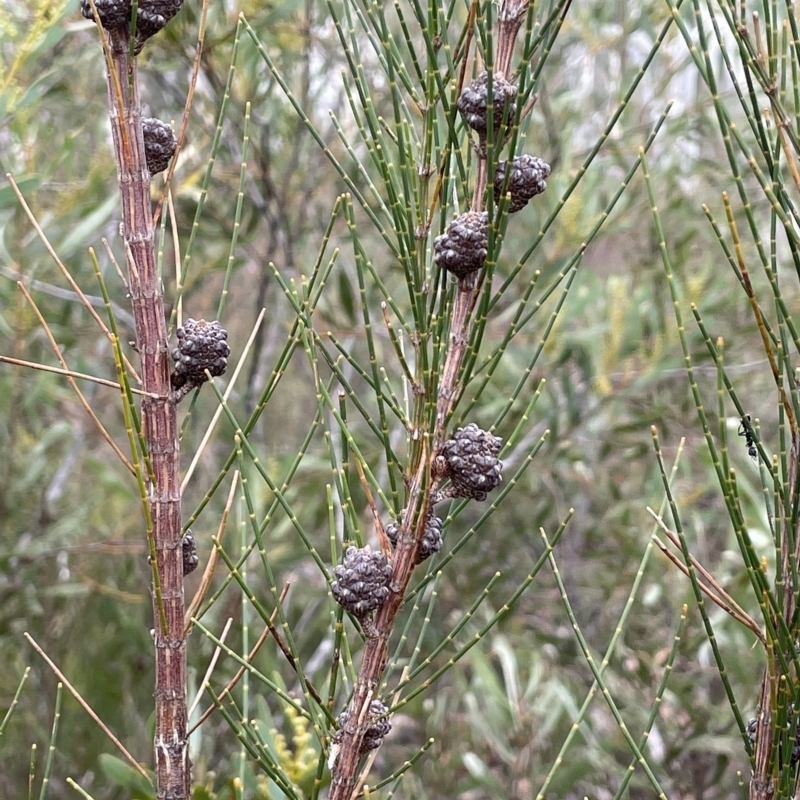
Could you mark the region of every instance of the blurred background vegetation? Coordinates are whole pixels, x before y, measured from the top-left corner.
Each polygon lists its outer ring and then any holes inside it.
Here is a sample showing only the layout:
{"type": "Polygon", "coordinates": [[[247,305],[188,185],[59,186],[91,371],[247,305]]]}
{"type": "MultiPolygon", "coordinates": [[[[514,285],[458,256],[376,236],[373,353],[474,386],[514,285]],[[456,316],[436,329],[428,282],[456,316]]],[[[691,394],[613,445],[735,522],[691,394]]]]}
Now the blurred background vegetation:
{"type": "MultiPolygon", "coordinates": [[[[608,647],[654,527],[645,507],[659,507],[663,494],[649,427],[657,426],[668,462],[686,437],[676,487],[694,553],[749,611],[754,608],[692,403],[643,182],[638,174],[585,256],[535,376],[547,380],[535,412],[537,435],[550,428],[547,443],[510,497],[443,575],[429,640],[441,640],[497,570],[497,598],[509,596],[542,551],[539,526],[552,533],[571,507],[576,511],[555,552],[578,619],[596,655],[608,647]]],[[[0,743],[0,782],[9,797],[24,797],[33,742],[42,758],[50,733],[57,679],[21,636],[29,631],[138,760],[150,763],[152,742],[152,669],[148,572],[137,491],[61,377],[0,365],[0,710],[7,708],[27,665],[32,673],[0,743]]],[[[508,617],[430,690],[399,712],[378,761],[397,765],[431,736],[436,741],[403,786],[404,798],[534,798],[592,682],[549,571],[544,569],[508,617]]],[[[227,261],[239,181],[245,104],[252,103],[247,179],[230,295],[223,319],[235,354],[240,351],[262,306],[268,313],[230,402],[243,419],[251,412],[294,318],[267,264],[298,280],[310,272],[342,184],[282,95],[250,42],[243,40],[184,301],[185,316],[214,318],[227,261]]],[[[0,165],[14,176],[58,254],[87,295],[98,295],[87,248],[97,249],[125,341],[134,337],[125,291],[99,241],[105,236],[120,257],[119,211],[96,32],[79,14],[77,0],[20,3],[0,0],[0,165]]],[[[725,336],[727,365],[765,441],[773,434],[774,389],[749,308],[699,207],[704,202],[722,219],[721,192],[732,187],[709,93],[699,80],[683,40],[673,29],[616,127],[536,254],[544,277],[556,275],[606,205],[668,101],[675,102],[649,156],[675,272],[688,302],[698,303],[710,333],[725,336]]],[[[497,279],[512,268],[601,133],[670,13],[664,2],[620,2],[577,2],[570,10],[541,80],[527,147],[553,165],[548,192],[510,224],[497,279]]],[[[328,112],[347,120],[339,41],[322,3],[297,0],[212,2],[192,117],[174,185],[175,218],[184,241],[191,228],[227,79],[238,12],[243,10],[334,151],[339,147],[328,112]]],[[[670,798],[734,798],[750,766],[696,612],[690,611],[672,676],[648,747],[670,798]]],[[[6,183],[0,186],[0,354],[57,365],[40,326],[15,284],[23,280],[40,305],[71,369],[115,379],[111,348],[66,285],[6,183]]],[[[644,726],[684,602],[692,602],[688,582],[655,551],[606,676],[632,732],[644,726]]],[[[556,798],[613,797],[631,755],[605,704],[596,699],[546,796],[556,798]]],[[[65,696],[50,797],[76,796],[64,781],[70,775],[99,800],[132,796],[114,781],[113,746],[71,698],[65,696]]],[[[144,112],[179,122],[194,58],[199,4],[189,3],[142,58],[144,112]]],[[[317,407],[308,364],[297,355],[252,435],[273,479],[281,479],[302,443],[317,407]]],[[[325,586],[312,574],[287,522],[272,529],[270,545],[279,580],[292,583],[286,605],[311,672],[330,648],[325,586]]],[[[355,348],[363,334],[354,267],[346,245],[316,313],[321,325],[355,348]]],[[[712,609],[718,640],[746,718],[754,712],[762,665],[751,634],[712,609]]],[[[214,715],[192,741],[196,780],[227,797],[239,750],[226,723],[214,715]]],[[[322,452],[307,457],[290,491],[322,553],[328,549],[326,490],[331,467],[322,452]]],[[[517,336],[473,418],[485,422],[510,393],[540,333],[517,336]]],[[[750,534],[769,549],[756,470],[742,441],[730,450],[750,510],[750,534]]],[[[184,495],[185,515],[199,503],[230,450],[230,428],[225,421],[184,495]]],[[[113,390],[88,384],[83,389],[110,431],[124,435],[118,397],[113,390]]],[[[688,329],[701,389],[711,399],[716,391],[717,372],[694,326],[688,329]]],[[[209,391],[193,409],[183,440],[186,464],[216,405],[209,391]]],[[[221,491],[193,530],[204,561],[225,499],[221,491]]],[[[188,648],[195,685],[205,671],[214,646],[195,631],[188,648]]],[[[291,685],[293,678],[270,642],[256,660],[259,670],[291,685]]],[[[241,600],[233,590],[204,620],[217,633],[228,617],[240,618],[241,600]]],[[[514,310],[514,285],[490,320],[487,342],[498,341],[514,310]]],[[[175,286],[175,257],[169,245],[162,256],[167,298],[175,286]]],[[[652,789],[636,776],[629,797],[651,797],[652,789]]],[[[248,793],[266,797],[268,788],[253,774],[248,793]]],[[[469,507],[457,523],[475,522],[482,509],[469,507]]],[[[479,612],[478,624],[499,609],[490,600],[479,612]]],[[[347,240],[341,219],[334,228],[332,244],[347,240]]],[[[217,674],[232,675],[237,664],[223,658],[217,674]]],[[[387,258],[386,282],[403,280],[387,258]]],[[[734,445],[738,418],[726,420],[734,445]]]]}

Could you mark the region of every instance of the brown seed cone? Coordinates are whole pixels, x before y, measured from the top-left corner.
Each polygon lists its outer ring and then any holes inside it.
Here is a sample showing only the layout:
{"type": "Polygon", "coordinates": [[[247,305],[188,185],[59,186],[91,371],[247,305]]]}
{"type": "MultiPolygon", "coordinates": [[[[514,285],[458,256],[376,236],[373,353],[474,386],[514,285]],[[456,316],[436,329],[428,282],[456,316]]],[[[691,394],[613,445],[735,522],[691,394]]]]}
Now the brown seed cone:
{"type": "Polygon", "coordinates": [[[447,224],[444,233],[434,239],[434,261],[442,268],[452,273],[461,279],[473,272],[483,268],[488,252],[488,213],[470,211],[460,215],[447,224]]]}
{"type": "Polygon", "coordinates": [[[224,374],[227,364],[227,358],[230,354],[230,348],[226,341],[227,334],[218,321],[208,322],[201,320],[197,321],[190,318],[177,330],[178,346],[172,350],[172,357],[176,365],[171,377],[172,388],[179,389],[185,385],[192,388],[208,381],[205,372],[206,368],[214,377],[224,374]]]}
{"type": "MultiPolygon", "coordinates": [[[[488,125],[488,72],[483,72],[480,76],[464,89],[457,102],[457,106],[467,125],[475,130],[482,140],[486,138],[488,125]]],[[[502,141],[503,135],[502,128],[504,116],[508,127],[513,124],[516,113],[514,102],[517,95],[517,87],[509,82],[501,75],[493,74],[493,107],[494,141],[502,141]]]]}
{"type": "MultiPolygon", "coordinates": [[[[146,41],[161,30],[180,10],[183,0],[138,0],[134,52],[137,56],[141,51],[146,41]]],[[[102,26],[107,29],[129,28],[132,14],[132,0],[94,0],[102,26]]],[[[81,0],[81,14],[88,19],[94,19],[89,0],[81,0]]]]}
{"type": "MultiPolygon", "coordinates": [[[[435,553],[440,551],[443,543],[442,534],[442,520],[431,513],[427,520],[423,537],[417,556],[416,564],[420,564],[435,553]]],[[[390,523],[386,526],[385,531],[392,545],[396,547],[399,536],[400,527],[403,521],[405,508],[397,520],[390,523]]]]}
{"type": "MultiPolygon", "coordinates": [[[[795,727],[795,737],[792,747],[791,762],[791,766],[795,766],[800,760],[800,726],[795,727]]],[[[757,740],[757,731],[758,723],[756,718],[751,718],[746,725],[746,734],[751,744],[755,747],[757,740]]],[[[790,709],[787,715],[787,721],[790,726],[793,719],[793,711],[790,709]]],[[[782,755],[782,746],[779,745],[781,753],[782,755]]]]}
{"type": "Polygon", "coordinates": [[[146,162],[151,176],[166,170],[177,146],[177,140],[171,127],[156,118],[143,118],[142,123],[146,162]]]}
{"type": "MultiPolygon", "coordinates": [[[[132,11],[132,4],[131,0],[95,0],[95,6],[102,25],[106,30],[123,27],[130,22],[132,11]]],[[[87,19],[94,20],[94,16],[92,10],[89,0],[81,0],[80,5],[82,15],[87,19]]]]}
{"type": "Polygon", "coordinates": [[[473,422],[464,427],[457,429],[452,438],[446,441],[441,452],[445,465],[444,474],[450,478],[452,484],[448,492],[449,496],[467,498],[484,501],[489,492],[502,482],[502,463],[497,457],[502,445],[502,439],[482,430],[473,422]]]}
{"type": "Polygon", "coordinates": [[[343,563],[335,568],[334,572],[336,579],[331,586],[332,595],[337,602],[361,620],[384,603],[389,594],[388,584],[393,570],[387,558],[380,551],[373,551],[368,544],[363,549],[352,546],[347,549],[343,563]]]}
{"type": "Polygon", "coordinates": [[[139,0],[138,7],[138,14],[136,28],[136,37],[135,54],[140,53],[146,41],[157,33],[180,11],[183,0],[139,0]]]}
{"type": "Polygon", "coordinates": [[[191,530],[188,530],[184,536],[182,542],[183,572],[184,576],[189,574],[195,570],[199,563],[197,552],[197,544],[192,534],[191,530]]]}
{"type": "MultiPolygon", "coordinates": [[[[378,748],[385,737],[391,730],[391,724],[388,718],[378,719],[389,710],[380,700],[372,700],[369,709],[370,724],[365,733],[359,750],[362,755],[378,748]]],[[[348,723],[350,715],[349,711],[344,711],[338,717],[339,730],[332,741],[339,743],[343,737],[343,729],[348,723]]]]}
{"type": "MultiPolygon", "coordinates": [[[[550,165],[541,159],[530,155],[524,154],[512,159],[506,192],[511,195],[509,209],[510,213],[518,211],[524,207],[531,198],[544,192],[547,187],[545,179],[550,175],[550,165]]],[[[497,203],[503,190],[509,162],[503,161],[497,164],[494,180],[494,186],[497,203]]]]}

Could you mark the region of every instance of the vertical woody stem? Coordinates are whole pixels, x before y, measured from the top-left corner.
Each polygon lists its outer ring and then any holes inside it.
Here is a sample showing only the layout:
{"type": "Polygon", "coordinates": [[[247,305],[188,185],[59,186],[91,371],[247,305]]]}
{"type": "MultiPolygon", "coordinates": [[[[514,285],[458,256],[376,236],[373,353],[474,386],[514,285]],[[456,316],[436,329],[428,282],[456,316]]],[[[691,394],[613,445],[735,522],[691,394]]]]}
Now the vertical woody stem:
{"type": "MultiPolygon", "coordinates": [[[[450,340],[439,388],[434,436],[434,456],[445,440],[447,419],[460,398],[460,388],[458,384],[458,377],[469,342],[472,316],[482,282],[478,273],[472,273],[459,281],[451,319],[450,340]]],[[[529,0],[504,0],[500,10],[497,50],[492,75],[507,77],[510,73],[514,45],[529,6],[529,0]]],[[[486,147],[477,147],[476,152],[478,157],[472,205],[472,211],[485,210],[485,193],[489,175],[486,147]]]]}
{"type": "Polygon", "coordinates": [[[184,607],[179,460],[175,403],[171,393],[169,351],[161,287],[156,267],[149,175],[146,164],[141,122],[136,61],[129,59],[129,37],[123,29],[110,32],[111,61],[108,66],[109,109],[122,203],[123,229],[129,276],[128,283],[135,320],[137,344],[141,359],[144,396],[141,410],[144,436],[152,470],[147,480],[160,592],[153,592],[154,613],[156,731],[154,744],[158,799],[163,800],[186,800],[190,795],[190,764],[188,754],[186,689],[186,641],[183,634],[184,607]]]}
{"type": "Polygon", "coordinates": [[[393,568],[389,596],[378,612],[373,624],[366,626],[366,640],[363,658],[348,715],[348,722],[343,729],[342,746],[333,773],[329,800],[350,800],[354,793],[361,753],[360,746],[369,723],[368,705],[373,699],[386,666],[389,640],[393,629],[394,622],[416,563],[416,558],[428,515],[428,497],[417,518],[416,531],[411,529],[412,511],[420,500],[426,481],[427,460],[424,452],[420,469],[409,487],[407,501],[409,512],[404,515],[392,564],[393,568]]]}
{"type": "MultiPolygon", "coordinates": [[[[480,282],[475,274],[460,281],[452,313],[449,345],[438,390],[436,419],[432,442],[423,448],[418,463],[409,466],[406,506],[392,563],[393,570],[388,599],[378,611],[373,624],[366,626],[366,639],[363,658],[343,731],[341,746],[333,772],[329,800],[351,800],[358,792],[357,782],[361,743],[370,721],[368,707],[379,685],[386,666],[389,640],[407,587],[416,564],[416,559],[429,514],[435,482],[431,480],[431,461],[444,439],[447,419],[459,398],[458,376],[469,339],[471,321],[480,282]]],[[[509,71],[514,43],[528,8],[529,0],[503,0],[501,7],[498,42],[499,63],[495,67],[504,74],[509,71]]],[[[476,178],[476,196],[482,206],[487,177],[485,155],[476,178]]],[[[416,402],[425,402],[420,396],[416,402]]]]}

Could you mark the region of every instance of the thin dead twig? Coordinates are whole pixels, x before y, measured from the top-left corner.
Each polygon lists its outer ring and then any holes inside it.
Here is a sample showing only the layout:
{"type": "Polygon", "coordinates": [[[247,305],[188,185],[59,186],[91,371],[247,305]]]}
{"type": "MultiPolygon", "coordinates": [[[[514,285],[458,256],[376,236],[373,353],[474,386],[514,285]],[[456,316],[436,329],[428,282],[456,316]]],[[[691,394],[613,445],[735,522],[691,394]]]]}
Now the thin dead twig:
{"type": "MultiPolygon", "coordinates": [[[[25,275],[16,269],[0,265],[0,273],[15,281],[22,281],[35,290],[68,301],[83,304],[83,301],[78,293],[25,275]]],[[[112,301],[111,306],[116,319],[130,329],[134,328],[134,321],[131,313],[112,301]]],[[[93,295],[84,295],[87,300],[94,306],[98,308],[105,308],[104,298],[93,295]]]]}
{"type": "MultiPolygon", "coordinates": [[[[134,467],[122,452],[93,410],[72,376],[66,375],[67,379],[87,413],[97,426],[101,434],[125,466],[132,474],[136,474],[134,467]]],[[[31,306],[44,330],[52,349],[66,373],[70,371],[53,335],[43,315],[22,282],[18,282],[18,286],[31,306]]]]}
{"type": "Polygon", "coordinates": [[[375,502],[364,472],[363,467],[359,459],[355,457],[355,464],[363,490],[367,499],[367,502],[372,514],[381,549],[384,555],[390,558],[392,554],[392,547],[384,528],[375,502]]]}
{"type": "MultiPolygon", "coordinates": [[[[219,556],[219,551],[218,547],[213,547],[203,574],[200,585],[185,613],[184,622],[183,639],[189,634],[193,625],[193,619],[196,615],[208,591],[219,556]]],[[[239,471],[235,470],[228,497],[224,508],[217,535],[217,541],[221,541],[224,535],[229,514],[232,506],[239,477],[239,471]]]]}
{"type": "MultiPolygon", "coordinates": [[[[187,712],[187,718],[190,719],[201,698],[206,686],[210,684],[210,678],[213,672],[222,650],[221,646],[217,644],[205,674],[196,695],[187,712]]],[[[233,622],[233,618],[229,617],[219,637],[220,644],[224,644],[233,622]]]]}
{"type": "Polygon", "coordinates": [[[131,764],[148,782],[152,786],[152,781],[146,770],[139,764],[93,710],[71,683],[28,632],[22,634],[48,665],[54,673],[88,714],[98,725],[131,764]]]}
{"type": "MultiPolygon", "coordinates": [[[[129,291],[127,280],[119,264],[107,239],[104,236],[101,241],[114,268],[127,292],[129,291]]],[[[135,320],[132,325],[135,326],[135,320]]]]}
{"type": "MultiPolygon", "coordinates": [[[[277,617],[278,610],[276,606],[270,618],[270,623],[262,632],[259,638],[249,653],[244,660],[250,664],[273,629],[274,622],[277,617]]],[[[230,694],[244,674],[246,667],[241,665],[236,673],[223,690],[218,698],[221,701],[225,696],[230,694]]],[[[218,706],[212,703],[203,713],[197,722],[189,728],[188,733],[190,735],[209,717],[218,706]]],[[[283,602],[289,590],[290,584],[286,583],[283,588],[279,597],[279,603],[283,602]]]]}
{"type": "MultiPolygon", "coordinates": [[[[95,310],[91,302],[76,282],[53,248],[18,187],[14,178],[10,173],[6,173],[6,177],[31,224],[50,255],[70,285],[96,322],[106,337],[111,341],[112,334],[103,320],[95,310]]],[[[133,376],[137,383],[141,384],[141,379],[136,371],[127,359],[123,356],[129,373],[133,376]]]]}
{"type": "MultiPolygon", "coordinates": [[[[77,372],[67,369],[58,368],[36,362],[32,362],[7,356],[0,355],[0,362],[65,376],[88,381],[120,391],[122,389],[117,382],[82,373],[77,372]]],[[[138,395],[154,397],[156,396],[142,390],[131,388],[131,392],[138,395]]]]}
{"type": "MultiPolygon", "coordinates": [[[[180,129],[178,134],[176,148],[164,181],[164,188],[153,215],[153,228],[157,225],[165,199],[171,188],[171,182],[181,149],[184,145],[189,118],[195,92],[203,52],[209,0],[203,0],[200,17],[196,52],[180,129]]],[[[180,273],[180,261],[175,266],[180,273]]]]}
{"type": "MultiPolygon", "coordinates": [[[[764,635],[755,621],[724,589],[713,576],[695,557],[690,555],[692,565],[699,574],[703,580],[698,582],[699,587],[712,601],[732,617],[753,632],[763,645],[767,643],[764,635]]],[[[672,562],[679,569],[688,577],[689,569],[685,562],[672,552],[654,535],[653,540],[659,548],[672,562]]],[[[670,530],[660,516],[648,506],[647,510],[675,547],[680,548],[680,540],[676,533],[670,530]]]]}
{"type": "MultiPolygon", "coordinates": [[[[228,399],[231,393],[264,318],[267,309],[262,308],[249,337],[244,347],[223,395],[224,401],[228,399]]],[[[181,483],[181,493],[184,492],[193,473],[223,411],[223,406],[219,404],[191,462],[181,483]]]]}

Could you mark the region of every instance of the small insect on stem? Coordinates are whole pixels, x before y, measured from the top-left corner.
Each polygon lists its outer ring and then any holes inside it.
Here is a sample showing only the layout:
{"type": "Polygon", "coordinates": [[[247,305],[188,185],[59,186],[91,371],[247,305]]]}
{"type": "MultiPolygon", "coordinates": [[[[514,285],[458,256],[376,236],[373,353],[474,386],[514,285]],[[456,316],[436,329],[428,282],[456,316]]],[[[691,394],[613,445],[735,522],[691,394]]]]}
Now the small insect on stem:
{"type": "Polygon", "coordinates": [[[748,454],[752,459],[757,459],[758,455],[752,432],[751,421],[751,416],[748,414],[741,419],[741,423],[738,430],[738,436],[745,436],[746,443],[748,450],[748,454]]]}

